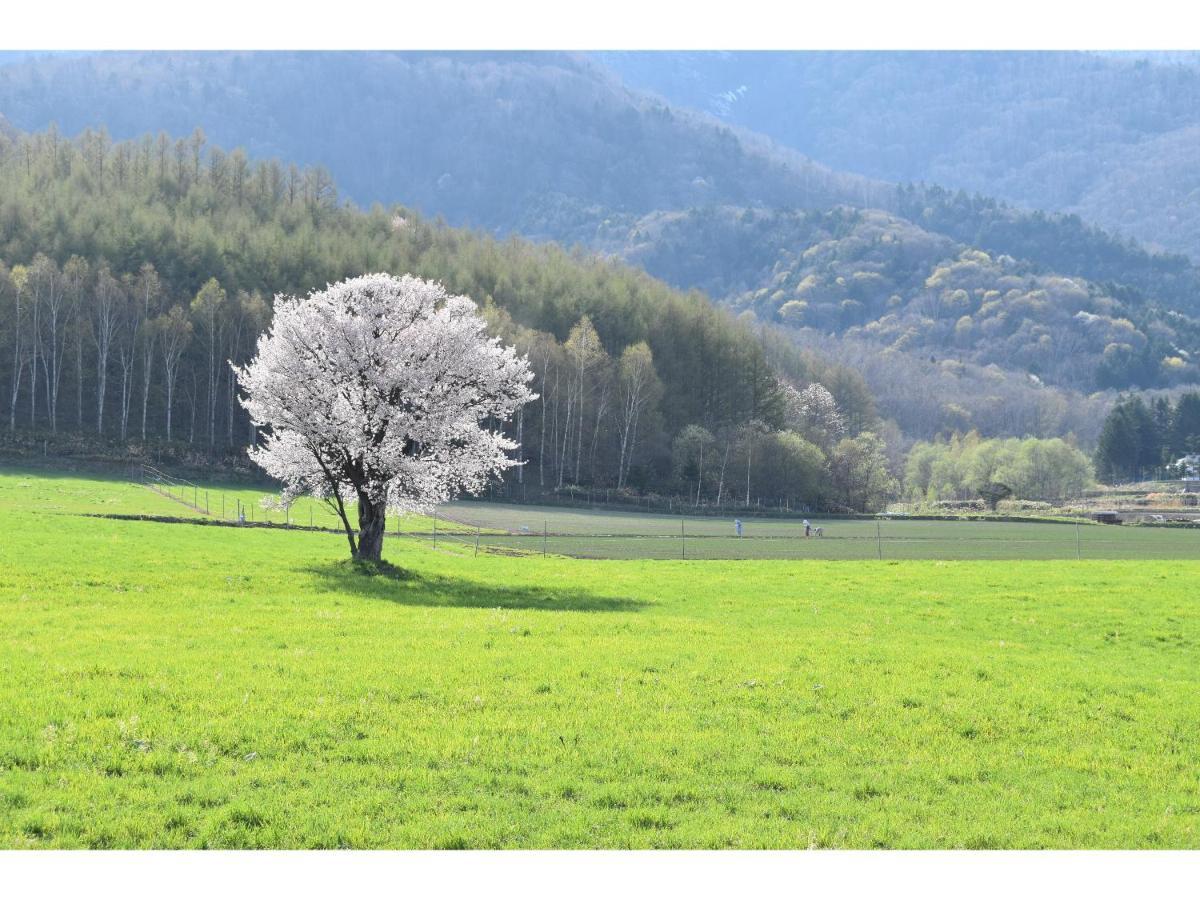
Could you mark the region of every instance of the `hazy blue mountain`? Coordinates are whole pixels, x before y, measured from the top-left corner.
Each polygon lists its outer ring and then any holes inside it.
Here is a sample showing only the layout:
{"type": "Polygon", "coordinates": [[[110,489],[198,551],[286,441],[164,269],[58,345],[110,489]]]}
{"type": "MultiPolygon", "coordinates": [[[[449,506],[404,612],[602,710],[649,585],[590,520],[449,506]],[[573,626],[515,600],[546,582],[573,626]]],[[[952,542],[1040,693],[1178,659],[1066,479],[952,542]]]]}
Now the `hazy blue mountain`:
{"type": "Polygon", "coordinates": [[[1195,54],[1136,54],[965,52],[646,53],[599,53],[598,58],[634,86],[655,91],[674,103],[705,110],[727,122],[759,131],[827,165],[890,181],[925,181],[1005,199],[1025,207],[1065,211],[1164,248],[1200,257],[1200,82],[1195,54]]]}
{"type": "Polygon", "coordinates": [[[401,202],[456,223],[565,239],[580,237],[579,224],[603,219],[609,210],[636,213],[708,203],[823,205],[879,200],[887,188],[813,165],[795,153],[629,89],[592,62],[566,53],[213,53],[111,53],[16,62],[0,68],[0,110],[19,128],[36,131],[56,122],[67,135],[102,126],[121,140],[159,129],[184,137],[198,126],[217,144],[244,147],[253,157],[278,157],[304,164],[324,164],[345,194],[361,204],[401,202]]]}

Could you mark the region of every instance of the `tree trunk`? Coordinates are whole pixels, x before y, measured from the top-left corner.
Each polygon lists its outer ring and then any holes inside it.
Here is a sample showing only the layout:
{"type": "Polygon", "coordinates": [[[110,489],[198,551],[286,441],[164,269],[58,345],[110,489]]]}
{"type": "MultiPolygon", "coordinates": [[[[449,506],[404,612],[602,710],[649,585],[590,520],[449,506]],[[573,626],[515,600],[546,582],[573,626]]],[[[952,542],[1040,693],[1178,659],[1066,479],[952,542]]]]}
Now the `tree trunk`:
{"type": "Polygon", "coordinates": [[[107,372],[107,349],[100,351],[98,358],[97,380],[97,434],[103,434],[103,423],[106,394],[107,372]]]}
{"type": "Polygon", "coordinates": [[[76,376],[77,398],[77,408],[76,410],[77,430],[82,432],[84,427],[84,422],[83,415],[84,411],[83,388],[83,337],[81,333],[77,338],[76,347],[76,376]]]}
{"type": "Polygon", "coordinates": [[[141,439],[144,444],[147,436],[148,397],[151,381],[152,368],[151,370],[152,357],[150,353],[146,353],[143,357],[143,376],[141,414],[141,439]]]}
{"type": "Polygon", "coordinates": [[[175,383],[174,373],[168,370],[167,374],[166,383],[166,439],[168,443],[171,441],[172,433],[172,417],[173,399],[174,381],[175,383]]]}
{"type": "Polygon", "coordinates": [[[751,437],[747,444],[747,464],[746,487],[745,505],[749,507],[750,503],[751,467],[752,459],[753,441],[751,437]]]}
{"type": "Polygon", "coordinates": [[[517,435],[516,437],[518,457],[522,464],[516,468],[517,480],[518,484],[523,484],[524,458],[523,435],[523,411],[524,407],[518,408],[517,419],[517,435]]]}
{"type": "Polygon", "coordinates": [[[730,446],[727,439],[720,473],[716,504],[720,508],[723,494],[723,487],[730,446]]]}
{"type": "Polygon", "coordinates": [[[357,559],[377,562],[381,560],[382,547],[386,521],[386,501],[372,501],[360,492],[358,501],[359,532],[357,554],[357,559]]]}

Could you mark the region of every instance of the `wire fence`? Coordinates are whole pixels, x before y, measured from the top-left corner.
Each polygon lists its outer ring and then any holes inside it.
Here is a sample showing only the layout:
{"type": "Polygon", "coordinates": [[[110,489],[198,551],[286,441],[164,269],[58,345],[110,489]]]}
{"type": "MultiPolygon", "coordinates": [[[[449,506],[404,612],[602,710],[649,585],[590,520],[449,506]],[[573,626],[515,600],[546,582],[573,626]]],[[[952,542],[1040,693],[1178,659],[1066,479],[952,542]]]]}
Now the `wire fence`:
{"type": "MultiPolygon", "coordinates": [[[[555,556],[600,559],[761,560],[909,560],[1200,559],[1200,515],[1153,527],[1073,521],[886,517],[818,518],[679,516],[619,511],[465,501],[447,504],[430,516],[389,517],[387,535],[420,542],[434,549],[468,555],[555,556]]],[[[206,487],[148,466],[140,475],[146,487],[178,503],[190,516],[221,524],[274,527],[341,533],[344,526],[334,510],[325,503],[305,498],[288,507],[264,505],[267,489],[206,487]]],[[[347,512],[352,525],[357,521],[352,506],[347,512]]]]}
{"type": "Polygon", "coordinates": [[[1200,529],[1094,525],[1090,523],[864,520],[811,521],[808,532],[801,523],[744,521],[740,537],[732,523],[722,522],[728,533],[714,533],[714,521],[678,518],[672,535],[655,528],[617,533],[559,531],[548,518],[538,530],[526,524],[515,531],[497,532],[478,526],[474,534],[442,533],[441,544],[478,553],[501,553],[507,555],[554,555],[602,559],[761,560],[957,560],[1152,559],[1200,559],[1200,529]]]}

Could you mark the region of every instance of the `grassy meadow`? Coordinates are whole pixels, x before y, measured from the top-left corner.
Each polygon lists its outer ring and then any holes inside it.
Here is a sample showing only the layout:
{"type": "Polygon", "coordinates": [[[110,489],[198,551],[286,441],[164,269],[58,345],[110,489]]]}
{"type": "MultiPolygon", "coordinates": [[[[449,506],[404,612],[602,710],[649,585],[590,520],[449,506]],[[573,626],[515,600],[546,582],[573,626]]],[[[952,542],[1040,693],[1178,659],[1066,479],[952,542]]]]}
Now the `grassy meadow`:
{"type": "Polygon", "coordinates": [[[317,532],[224,528],[86,517],[88,513],[179,515],[177,501],[115,481],[0,471],[0,847],[161,847],[565,847],[1200,848],[1200,561],[601,560],[474,555],[468,544],[389,537],[384,555],[404,571],[370,575],[345,564],[345,538],[317,532]]]}

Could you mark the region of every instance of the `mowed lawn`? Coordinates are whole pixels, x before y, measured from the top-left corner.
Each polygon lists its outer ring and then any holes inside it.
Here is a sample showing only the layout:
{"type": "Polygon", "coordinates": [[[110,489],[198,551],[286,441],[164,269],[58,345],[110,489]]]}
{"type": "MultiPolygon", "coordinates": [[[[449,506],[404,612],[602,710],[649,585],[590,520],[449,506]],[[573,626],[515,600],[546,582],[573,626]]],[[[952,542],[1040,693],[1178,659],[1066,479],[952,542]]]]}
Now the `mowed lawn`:
{"type": "Polygon", "coordinates": [[[406,578],[360,575],[344,564],[345,540],[335,535],[84,518],[79,512],[146,510],[141,486],[0,474],[0,846],[13,847],[1200,847],[1200,563],[1173,561],[991,562],[613,561],[505,557],[390,537],[384,555],[410,572],[406,578]]]}

